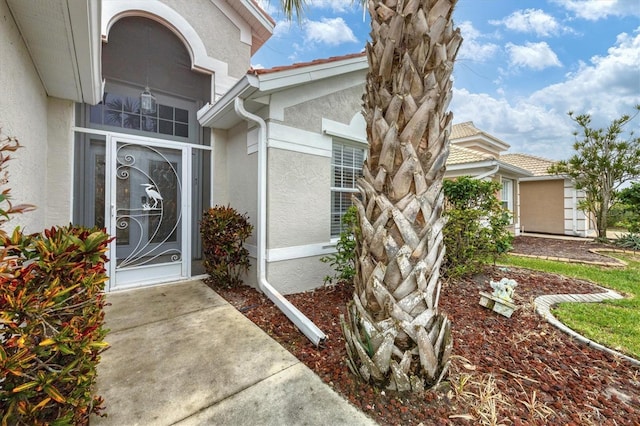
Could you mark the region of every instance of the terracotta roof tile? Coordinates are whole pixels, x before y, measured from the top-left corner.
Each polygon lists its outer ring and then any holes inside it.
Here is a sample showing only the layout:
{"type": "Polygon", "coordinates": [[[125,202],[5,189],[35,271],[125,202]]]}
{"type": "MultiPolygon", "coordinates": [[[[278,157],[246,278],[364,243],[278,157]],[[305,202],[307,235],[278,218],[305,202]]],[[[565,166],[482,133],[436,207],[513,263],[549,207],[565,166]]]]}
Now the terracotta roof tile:
{"type": "Polygon", "coordinates": [[[312,61],[306,62],[296,63],[289,65],[283,66],[279,66],[267,69],[256,69],[252,68],[248,70],[248,74],[257,75],[265,74],[310,66],[324,64],[354,58],[367,56],[365,52],[360,53],[349,54],[341,56],[337,56],[321,59],[317,59],[312,61]]]}
{"type": "Polygon", "coordinates": [[[550,175],[547,171],[550,166],[556,161],[548,159],[527,154],[521,154],[515,153],[513,154],[505,154],[500,156],[500,160],[504,162],[529,171],[535,175],[533,176],[541,176],[550,175]]]}
{"type": "Polygon", "coordinates": [[[458,139],[472,136],[477,135],[483,132],[475,127],[472,121],[465,122],[452,125],[450,140],[458,139]]]}
{"type": "Polygon", "coordinates": [[[447,165],[472,163],[485,161],[494,159],[494,157],[489,154],[484,153],[471,149],[452,144],[450,146],[450,152],[449,156],[447,160],[447,165]]]}

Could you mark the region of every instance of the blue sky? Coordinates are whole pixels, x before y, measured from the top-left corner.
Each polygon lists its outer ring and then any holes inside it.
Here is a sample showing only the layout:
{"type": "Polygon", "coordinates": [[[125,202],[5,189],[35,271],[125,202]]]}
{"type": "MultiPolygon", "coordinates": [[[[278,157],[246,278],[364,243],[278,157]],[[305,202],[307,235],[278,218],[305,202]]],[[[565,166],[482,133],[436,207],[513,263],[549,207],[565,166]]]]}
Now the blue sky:
{"type": "MultiPolygon", "coordinates": [[[[566,159],[572,154],[574,124],[567,115],[568,111],[591,114],[594,126],[603,127],[621,115],[634,113],[633,106],[640,103],[640,0],[459,0],[454,15],[455,25],[461,28],[464,39],[454,70],[454,97],[450,107],[454,114],[454,122],[474,121],[475,126],[511,144],[510,152],[527,153],[553,159],[566,159]]],[[[267,68],[363,51],[369,36],[369,18],[358,4],[349,0],[307,0],[307,8],[301,21],[287,22],[279,11],[280,0],[261,0],[261,4],[277,23],[273,36],[252,58],[252,66],[267,68]]],[[[640,115],[626,127],[640,134],[640,115]]]]}

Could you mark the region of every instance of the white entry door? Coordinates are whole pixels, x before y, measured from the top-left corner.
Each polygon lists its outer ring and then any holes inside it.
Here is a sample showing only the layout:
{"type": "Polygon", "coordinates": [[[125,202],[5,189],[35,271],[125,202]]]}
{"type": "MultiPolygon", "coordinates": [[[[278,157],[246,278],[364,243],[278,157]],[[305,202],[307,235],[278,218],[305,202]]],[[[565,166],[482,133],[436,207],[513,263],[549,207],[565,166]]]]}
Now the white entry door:
{"type": "Polygon", "coordinates": [[[187,148],[160,141],[131,139],[113,136],[108,143],[106,165],[107,175],[107,196],[110,213],[107,227],[114,240],[111,244],[110,265],[110,290],[134,287],[181,279],[189,275],[189,218],[188,209],[191,192],[187,175],[191,155],[187,148]]]}

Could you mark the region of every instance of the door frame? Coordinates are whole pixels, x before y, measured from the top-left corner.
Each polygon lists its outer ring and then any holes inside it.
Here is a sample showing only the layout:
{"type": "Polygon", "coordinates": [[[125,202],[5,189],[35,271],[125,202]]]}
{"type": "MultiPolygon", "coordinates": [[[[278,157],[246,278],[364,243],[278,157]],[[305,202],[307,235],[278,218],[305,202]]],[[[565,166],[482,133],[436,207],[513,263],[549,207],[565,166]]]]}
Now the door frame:
{"type": "MultiPolygon", "coordinates": [[[[180,272],[169,275],[159,267],[154,265],[142,266],[116,271],[116,262],[109,260],[105,265],[109,278],[105,287],[106,292],[128,289],[178,281],[191,278],[192,245],[193,223],[191,211],[193,191],[191,177],[194,151],[209,151],[211,155],[213,151],[212,146],[200,145],[128,134],[81,127],[72,127],[73,132],[105,136],[105,164],[114,165],[116,160],[117,142],[123,142],[139,145],[178,150],[182,152],[181,175],[182,182],[181,212],[181,231],[182,235],[181,244],[182,259],[180,263],[180,272]],[[143,279],[138,279],[127,277],[127,271],[144,271],[143,279]],[[127,279],[131,282],[122,284],[118,283],[118,274],[123,279],[127,279]]],[[[109,196],[109,200],[105,200],[104,207],[105,227],[110,236],[115,236],[115,205],[113,201],[116,195],[115,174],[115,168],[105,166],[105,197],[109,196]]],[[[114,257],[116,252],[116,244],[115,239],[109,245],[108,258],[114,257]]],[[[210,200],[213,194],[209,194],[210,200]]]]}
{"type": "MultiPolygon", "coordinates": [[[[119,144],[123,143],[142,147],[163,148],[177,151],[181,154],[180,177],[181,186],[180,203],[180,248],[181,258],[179,262],[125,267],[120,269],[114,260],[110,262],[110,277],[114,277],[109,284],[109,290],[117,290],[136,287],[163,282],[181,280],[190,276],[191,243],[191,220],[190,209],[192,193],[188,172],[191,168],[191,146],[152,138],[111,135],[106,138],[106,163],[109,167],[105,167],[106,181],[106,194],[110,194],[105,201],[105,225],[110,235],[116,235],[117,215],[116,199],[117,175],[117,153],[119,144]]],[[[111,257],[115,258],[117,240],[115,238],[110,244],[111,257]]]]}

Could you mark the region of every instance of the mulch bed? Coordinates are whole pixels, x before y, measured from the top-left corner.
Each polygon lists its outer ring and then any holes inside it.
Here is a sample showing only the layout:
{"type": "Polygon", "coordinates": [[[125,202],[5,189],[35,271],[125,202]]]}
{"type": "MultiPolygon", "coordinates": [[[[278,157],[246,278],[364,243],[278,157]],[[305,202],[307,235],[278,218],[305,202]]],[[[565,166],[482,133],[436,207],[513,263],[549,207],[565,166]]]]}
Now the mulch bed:
{"type": "Polygon", "coordinates": [[[595,242],[589,239],[579,240],[567,240],[526,236],[519,236],[514,239],[512,253],[531,255],[542,255],[591,262],[602,262],[615,263],[616,260],[602,254],[590,252],[589,249],[610,249],[616,247],[595,242]]]}
{"type": "Polygon", "coordinates": [[[468,280],[446,284],[441,294],[440,309],[451,318],[454,346],[449,382],[422,395],[402,394],[375,388],[359,381],[348,372],[345,362],[346,353],[339,323],[339,315],[345,313],[345,305],[351,298],[352,288],[344,284],[286,297],[329,336],[324,348],[315,348],[264,295],[249,287],[215,290],[310,368],[325,382],[381,425],[465,425],[488,424],[523,425],[640,425],[640,369],[625,361],[583,345],[548,324],[534,312],[532,300],[541,294],[601,292],[600,288],[587,282],[554,275],[518,269],[487,268],[485,273],[468,280]],[[479,305],[478,291],[490,291],[489,279],[498,280],[503,277],[515,279],[518,283],[515,300],[520,307],[511,318],[505,318],[479,305]]]}

